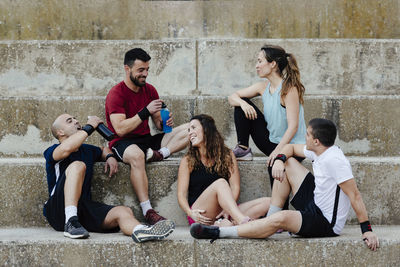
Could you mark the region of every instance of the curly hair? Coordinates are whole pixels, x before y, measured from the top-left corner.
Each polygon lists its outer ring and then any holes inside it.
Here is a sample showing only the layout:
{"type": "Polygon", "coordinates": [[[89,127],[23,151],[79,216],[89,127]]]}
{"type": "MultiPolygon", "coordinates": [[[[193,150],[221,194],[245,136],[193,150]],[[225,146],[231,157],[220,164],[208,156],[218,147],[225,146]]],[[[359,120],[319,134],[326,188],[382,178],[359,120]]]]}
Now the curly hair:
{"type": "MultiPolygon", "coordinates": [[[[212,166],[206,166],[207,171],[211,172],[213,170],[219,175],[227,180],[229,179],[233,166],[233,161],[230,149],[224,145],[224,141],[221,135],[217,129],[214,120],[211,116],[204,114],[193,116],[190,121],[194,120],[198,120],[202,126],[204,135],[204,140],[206,148],[206,159],[211,161],[213,163],[212,166]]],[[[202,165],[200,153],[198,147],[193,147],[190,142],[188,151],[186,154],[188,161],[189,168],[190,172],[198,168],[202,165]]]]}

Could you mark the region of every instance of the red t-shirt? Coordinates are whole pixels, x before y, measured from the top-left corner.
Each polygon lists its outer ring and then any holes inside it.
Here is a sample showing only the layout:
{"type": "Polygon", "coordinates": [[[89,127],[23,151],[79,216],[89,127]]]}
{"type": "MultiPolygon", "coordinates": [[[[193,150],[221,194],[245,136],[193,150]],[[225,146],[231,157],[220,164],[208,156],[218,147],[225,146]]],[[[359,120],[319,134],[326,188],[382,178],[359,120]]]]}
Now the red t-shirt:
{"type": "MultiPolygon", "coordinates": [[[[152,85],[147,83],[136,93],[129,89],[123,81],[122,81],[111,89],[108,94],[106,98],[105,107],[107,124],[110,129],[115,133],[116,133],[111,123],[110,116],[112,114],[125,114],[127,119],[132,118],[152,101],[160,98],[156,90],[152,85]]],[[[144,120],[139,126],[130,133],[122,137],[118,137],[109,142],[110,149],[115,143],[123,138],[149,134],[150,133],[150,129],[148,125],[148,120],[144,120]]]]}

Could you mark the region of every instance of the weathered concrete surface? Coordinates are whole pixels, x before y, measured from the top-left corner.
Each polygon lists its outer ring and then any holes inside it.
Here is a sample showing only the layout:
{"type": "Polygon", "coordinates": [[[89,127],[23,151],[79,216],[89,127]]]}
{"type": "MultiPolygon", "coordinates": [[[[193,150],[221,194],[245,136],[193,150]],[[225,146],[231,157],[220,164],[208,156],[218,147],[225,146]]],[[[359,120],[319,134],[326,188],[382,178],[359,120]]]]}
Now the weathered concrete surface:
{"type": "MultiPolygon", "coordinates": [[[[0,217],[0,227],[15,227],[40,226],[47,225],[42,214],[42,207],[48,196],[44,165],[44,159],[0,159],[0,213],[4,215],[0,217]]],[[[397,196],[400,189],[400,158],[372,158],[350,157],[354,175],[356,179],[369,213],[370,220],[375,224],[400,224],[400,200],[397,196]]],[[[153,205],[163,215],[176,221],[177,225],[187,225],[186,217],[179,207],[176,199],[177,175],[179,163],[179,159],[175,158],[158,163],[147,164],[147,170],[149,181],[149,195],[153,205]]],[[[118,175],[110,179],[104,172],[104,164],[96,164],[93,182],[93,196],[96,200],[115,205],[125,205],[131,207],[139,220],[143,220],[138,201],[129,180],[129,166],[120,163],[118,175]]],[[[240,162],[239,167],[241,175],[241,193],[239,203],[263,196],[270,196],[270,188],[268,175],[265,166],[266,158],[259,158],[251,162],[240,162]]],[[[350,212],[349,223],[357,223],[354,212],[350,212]]]]}
{"type": "Polygon", "coordinates": [[[144,39],[208,37],[283,38],[399,38],[399,2],[395,0],[380,1],[368,0],[355,1],[349,0],[334,0],[326,2],[315,0],[306,1],[294,0],[274,1],[270,0],[222,1],[172,1],[120,0],[111,2],[104,0],[80,1],[76,0],[66,1],[42,0],[38,1],[4,0],[0,2],[0,39],[24,40],[31,39],[93,39],[144,39]]]}
{"type": "Polygon", "coordinates": [[[135,47],[140,47],[148,51],[152,58],[148,81],[156,87],[163,95],[186,95],[196,88],[196,59],[195,42],[190,40],[179,40],[175,41],[42,41],[0,42],[0,96],[90,96],[105,96],[112,87],[124,79],[123,61],[125,52],[135,47]]]}
{"type": "MultiPolygon", "coordinates": [[[[80,121],[83,126],[86,123],[88,115],[97,115],[105,121],[105,113],[104,109],[105,97],[39,97],[35,98],[0,98],[0,156],[10,156],[15,155],[25,157],[36,155],[41,155],[46,148],[52,144],[57,142],[53,137],[50,130],[51,123],[62,113],[68,113],[75,116],[80,121]]],[[[179,97],[163,97],[171,111],[178,110],[180,111],[173,114],[176,125],[188,122],[195,106],[194,98],[189,97],[185,98],[179,97]]],[[[95,133],[86,140],[94,145],[106,145],[105,140],[99,134],[95,133]]]]}
{"type": "Polygon", "coordinates": [[[148,82],[154,85],[161,95],[213,95],[226,96],[241,88],[247,87],[259,80],[255,72],[256,55],[265,43],[280,45],[296,56],[307,95],[384,95],[400,93],[400,43],[399,39],[391,40],[355,39],[297,39],[289,40],[267,39],[181,39],[164,41],[0,41],[0,96],[105,96],[112,87],[123,79],[123,56],[126,51],[134,47],[142,47],[148,51],[152,57],[148,82]]]}
{"type": "Polygon", "coordinates": [[[0,229],[0,266],[7,266],[118,266],[224,266],[397,266],[400,259],[400,226],[374,226],[374,231],[380,239],[380,247],[377,252],[370,251],[361,240],[359,226],[346,226],[341,236],[332,238],[316,238],[310,239],[289,237],[288,233],[276,234],[267,239],[261,240],[239,239],[224,239],[218,240],[211,244],[208,240],[195,240],[190,236],[188,227],[179,227],[164,241],[135,244],[130,237],[124,236],[120,233],[114,234],[103,234],[91,233],[90,238],[86,240],[73,240],[64,238],[62,234],[49,228],[28,228],[0,229]]]}
{"type": "Polygon", "coordinates": [[[398,93],[400,89],[400,68],[397,63],[400,59],[400,42],[396,40],[347,40],[329,39],[317,40],[313,39],[277,40],[237,40],[233,41],[221,40],[199,40],[199,61],[198,65],[199,79],[198,86],[203,95],[228,95],[239,89],[248,87],[259,79],[255,70],[257,55],[264,44],[273,44],[282,46],[288,53],[292,53],[297,59],[301,75],[301,79],[306,89],[306,94],[329,95],[343,94],[348,95],[391,94],[398,93]]]}
{"type": "MultiPolygon", "coordinates": [[[[400,128],[400,124],[397,116],[400,112],[400,96],[366,96],[362,97],[354,96],[305,96],[305,121],[315,117],[324,117],[332,120],[337,124],[339,132],[337,143],[347,155],[384,156],[400,156],[400,143],[396,142],[400,128]]],[[[50,124],[59,114],[66,112],[74,115],[84,124],[88,115],[97,115],[104,119],[104,97],[36,97],[34,98],[0,98],[0,156],[11,157],[17,156],[21,157],[38,156],[51,144],[55,142],[49,130],[50,124]]],[[[161,96],[165,101],[173,114],[175,125],[180,125],[187,122],[194,114],[207,113],[215,118],[217,126],[226,140],[226,144],[230,147],[234,147],[237,142],[233,116],[233,108],[228,105],[227,97],[207,96],[165,96],[161,96]]],[[[88,142],[98,145],[106,145],[103,139],[96,133],[89,138],[88,142]]],[[[261,152],[252,144],[254,154],[261,155],[261,152]]],[[[259,98],[255,100],[258,106],[263,107],[259,98]]]]}

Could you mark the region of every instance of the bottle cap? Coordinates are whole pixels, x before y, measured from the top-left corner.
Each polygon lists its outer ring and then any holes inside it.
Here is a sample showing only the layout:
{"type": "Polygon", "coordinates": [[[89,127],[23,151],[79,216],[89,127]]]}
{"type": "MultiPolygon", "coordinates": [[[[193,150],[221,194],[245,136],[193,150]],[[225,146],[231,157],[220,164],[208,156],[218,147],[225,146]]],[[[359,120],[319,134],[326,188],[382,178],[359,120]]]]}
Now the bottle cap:
{"type": "Polygon", "coordinates": [[[165,103],[163,101],[162,103],[162,107],[160,108],[166,108],[167,107],[165,103]]]}

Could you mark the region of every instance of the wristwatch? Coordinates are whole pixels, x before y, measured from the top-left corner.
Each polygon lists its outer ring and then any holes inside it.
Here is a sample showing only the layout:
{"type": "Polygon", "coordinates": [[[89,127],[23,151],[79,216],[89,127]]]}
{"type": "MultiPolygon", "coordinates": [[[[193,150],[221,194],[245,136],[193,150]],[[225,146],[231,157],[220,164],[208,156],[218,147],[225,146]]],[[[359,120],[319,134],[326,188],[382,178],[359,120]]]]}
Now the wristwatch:
{"type": "Polygon", "coordinates": [[[285,163],[287,159],[287,158],[285,154],[278,154],[275,158],[274,162],[276,160],[280,160],[284,162],[282,163],[285,163]]]}
{"type": "Polygon", "coordinates": [[[112,157],[116,158],[114,154],[112,153],[110,153],[106,155],[106,160],[105,158],[106,162],[110,157],[112,157]]]}

